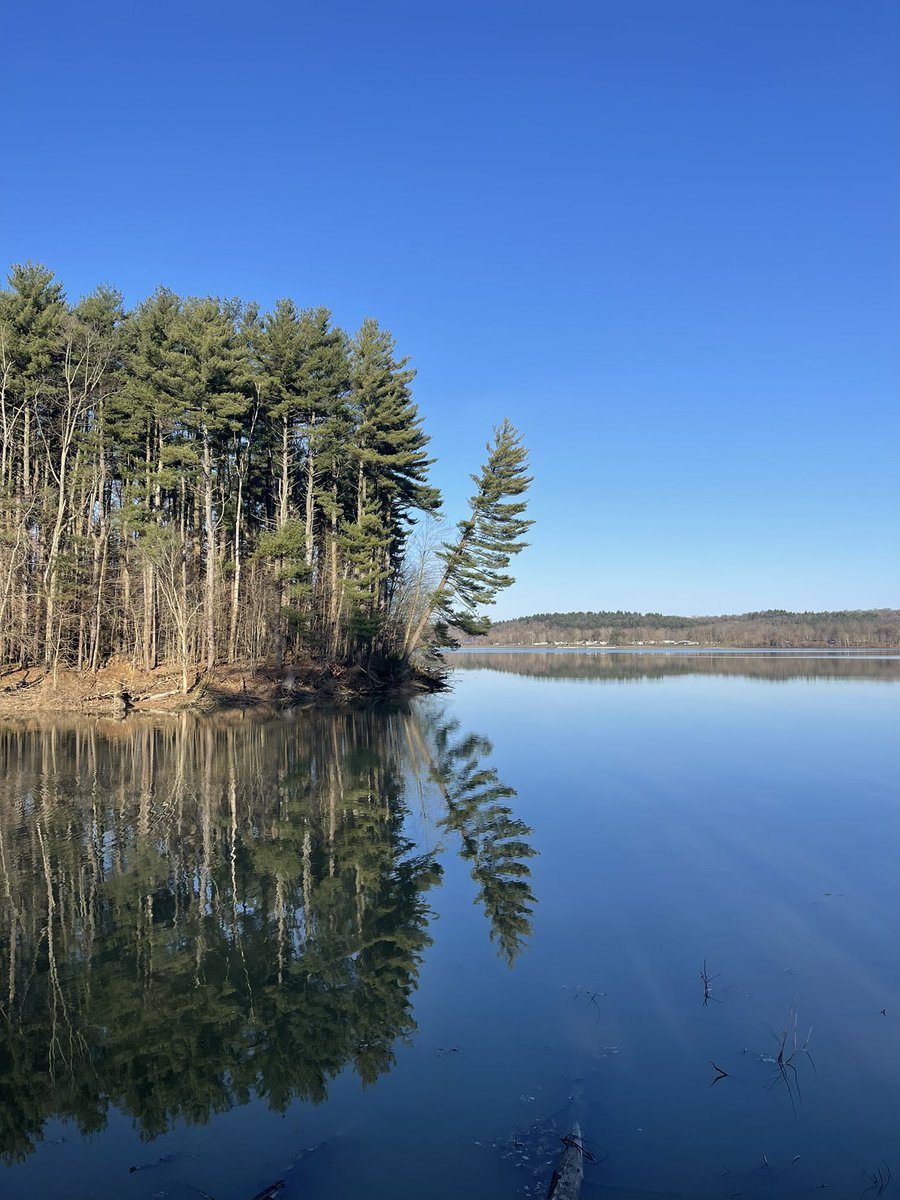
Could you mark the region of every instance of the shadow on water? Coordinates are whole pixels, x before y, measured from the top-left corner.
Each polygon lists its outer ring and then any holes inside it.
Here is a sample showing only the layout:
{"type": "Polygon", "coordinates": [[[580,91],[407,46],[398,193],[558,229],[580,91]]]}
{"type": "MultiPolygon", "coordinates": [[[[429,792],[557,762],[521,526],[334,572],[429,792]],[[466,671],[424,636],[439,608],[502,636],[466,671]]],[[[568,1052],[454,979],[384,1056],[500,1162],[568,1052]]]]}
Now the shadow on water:
{"type": "Polygon", "coordinates": [[[412,1004],[423,956],[431,943],[428,892],[442,882],[441,849],[416,846],[406,830],[413,819],[452,835],[468,865],[499,953],[511,964],[530,932],[534,898],[529,883],[530,831],[508,807],[515,795],[484,762],[492,748],[484,738],[463,734],[435,710],[377,709],[294,713],[277,722],[183,719],[167,725],[133,719],[119,724],[0,729],[0,1144],[3,1162],[21,1161],[35,1149],[48,1118],[72,1119],[83,1135],[104,1129],[112,1107],[130,1115],[143,1138],[154,1138],[180,1121],[195,1124],[259,1096],[280,1112],[296,1099],[323,1102],[331,1080],[347,1066],[366,1084],[392,1069],[395,1043],[415,1033],[412,1004]]]}

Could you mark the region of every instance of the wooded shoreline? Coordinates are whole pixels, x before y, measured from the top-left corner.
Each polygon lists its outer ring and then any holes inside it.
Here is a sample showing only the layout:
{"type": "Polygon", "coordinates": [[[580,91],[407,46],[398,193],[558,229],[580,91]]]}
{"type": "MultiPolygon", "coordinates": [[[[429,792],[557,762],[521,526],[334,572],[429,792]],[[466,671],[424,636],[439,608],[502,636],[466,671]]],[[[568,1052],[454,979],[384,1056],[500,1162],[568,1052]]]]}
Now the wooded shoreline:
{"type": "Polygon", "coordinates": [[[178,663],[183,695],[224,666],[268,662],[278,672],[307,657],[360,680],[351,690],[369,691],[368,678],[389,679],[393,689],[415,674],[411,657],[424,646],[443,642],[450,625],[472,634],[488,627],[480,611],[513,581],[506,568],[526,544],[527,450],[507,418],[495,427],[466,515],[444,539],[441,493],[429,481],[429,437],[411,392],[414,369],[397,353],[393,336],[368,317],[353,335],[334,325],[328,308],[299,306],[284,297],[266,314],[254,302],[180,296],[163,287],[129,312],[115,289],[104,285],[74,305],[47,267],[15,264],[0,295],[0,668],[90,678],[118,662],[149,676],[163,664],[178,663]]]}
{"type": "Polygon", "coordinates": [[[489,637],[493,646],[614,648],[677,647],[763,649],[890,649],[900,647],[900,609],[884,609],[793,612],[779,609],[724,615],[691,616],[620,611],[541,613],[493,623],[489,637]]]}

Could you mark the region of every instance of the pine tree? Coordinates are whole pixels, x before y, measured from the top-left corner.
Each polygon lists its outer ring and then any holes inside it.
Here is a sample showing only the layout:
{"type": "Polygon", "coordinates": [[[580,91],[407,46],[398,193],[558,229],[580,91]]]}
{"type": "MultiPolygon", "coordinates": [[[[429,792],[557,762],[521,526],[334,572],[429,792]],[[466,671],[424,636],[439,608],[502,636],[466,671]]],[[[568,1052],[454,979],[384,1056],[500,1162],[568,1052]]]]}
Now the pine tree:
{"type": "Polygon", "coordinates": [[[353,436],[352,415],[348,403],[349,381],[348,339],[343,330],[331,326],[331,314],[326,307],[301,311],[300,324],[305,350],[301,383],[306,419],[304,432],[306,445],[304,501],[307,565],[313,569],[312,616],[320,650],[333,656],[338,653],[343,596],[340,586],[340,532],[342,521],[349,510],[351,481],[347,447],[353,436]]]}
{"type": "Polygon", "coordinates": [[[65,494],[74,430],[67,422],[65,432],[59,426],[66,405],[66,390],[63,377],[67,307],[61,283],[43,265],[28,263],[12,267],[9,277],[10,291],[4,294],[0,318],[4,382],[2,412],[3,438],[2,473],[15,498],[11,512],[5,514],[4,524],[15,530],[13,541],[22,545],[21,531],[26,530],[35,547],[17,581],[8,576],[6,582],[18,591],[20,657],[50,662],[54,655],[55,606],[59,574],[58,556],[64,521],[65,494]]]}
{"type": "Polygon", "coordinates": [[[193,446],[179,432],[181,367],[176,328],[181,312],[181,299],[167,288],[160,288],[127,318],[122,333],[125,382],[120,392],[112,397],[108,409],[110,432],[118,447],[120,497],[119,520],[122,551],[123,625],[132,624],[139,633],[133,640],[133,655],[148,670],[157,665],[159,649],[156,566],[152,555],[136,561],[141,536],[154,526],[160,528],[170,522],[179,529],[181,547],[179,572],[183,606],[187,606],[192,570],[188,503],[197,464],[193,446]],[[140,572],[141,597],[133,596],[132,571],[140,572]]]}
{"type": "Polygon", "coordinates": [[[351,400],[356,424],[351,450],[356,466],[354,520],[346,523],[344,540],[350,568],[347,586],[357,627],[368,632],[368,645],[384,623],[391,601],[391,584],[399,572],[409,528],[416,523],[416,512],[436,514],[441,504],[440,492],[428,483],[428,471],[434,460],[427,456],[428,439],[409,387],[416,372],[408,366],[409,358],[394,359],[395,340],[372,319],[365,320],[352,344],[351,400]]]}
{"type": "Polygon", "coordinates": [[[525,518],[526,503],[522,498],[533,479],[527,475],[527,453],[519,433],[507,418],[495,429],[493,443],[487,443],[488,458],[480,473],[472,476],[477,491],[469,500],[469,516],[458,523],[458,537],[454,543],[444,543],[438,556],[444,565],[443,573],[425,609],[408,633],[404,649],[406,656],[413,652],[431,619],[435,617],[435,635],[440,642],[446,640],[450,625],[473,635],[485,633],[491,622],[476,611],[481,607],[492,605],[498,592],[511,585],[515,579],[505,572],[512,557],[526,547],[524,535],[533,522],[525,518]]]}
{"type": "Polygon", "coordinates": [[[231,437],[248,407],[247,397],[241,386],[244,351],[235,327],[239,312],[237,306],[210,299],[196,299],[185,302],[175,327],[179,356],[179,391],[182,403],[181,423],[199,444],[199,461],[203,498],[205,557],[205,657],[207,670],[215,664],[217,657],[216,617],[217,553],[217,533],[221,512],[215,511],[214,488],[219,462],[230,446],[231,437]]]}
{"type": "Polygon", "coordinates": [[[292,471],[297,453],[297,425],[303,413],[302,374],[304,351],[300,330],[298,309],[290,299],[280,299],[272,313],[266,315],[255,332],[254,341],[264,412],[271,426],[273,462],[278,464],[277,479],[273,479],[273,494],[278,496],[275,518],[278,528],[283,527],[289,519],[293,506],[292,471]]]}
{"type": "Polygon", "coordinates": [[[346,399],[350,382],[346,334],[331,325],[331,312],[323,307],[298,310],[291,300],[281,300],[263,322],[256,342],[265,412],[271,432],[273,462],[277,464],[277,538],[264,540],[269,553],[279,558],[275,569],[280,592],[277,661],[283,654],[288,625],[298,626],[296,601],[302,596],[310,618],[301,622],[309,635],[314,627],[323,640],[337,614],[338,539],[344,508],[346,445],[353,431],[346,399]],[[285,561],[280,551],[289,547],[295,555],[302,540],[302,563],[285,561]],[[302,577],[303,591],[284,589],[291,578],[298,584],[302,577]],[[298,530],[287,527],[299,521],[298,530]]]}

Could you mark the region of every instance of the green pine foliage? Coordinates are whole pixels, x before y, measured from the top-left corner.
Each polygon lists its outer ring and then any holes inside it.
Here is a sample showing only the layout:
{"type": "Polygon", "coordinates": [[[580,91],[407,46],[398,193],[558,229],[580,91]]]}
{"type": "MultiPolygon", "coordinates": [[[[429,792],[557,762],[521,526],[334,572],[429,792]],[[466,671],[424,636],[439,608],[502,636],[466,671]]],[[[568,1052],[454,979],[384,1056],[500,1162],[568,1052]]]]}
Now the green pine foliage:
{"type": "MultiPolygon", "coordinates": [[[[444,567],[439,584],[430,597],[428,616],[435,615],[435,632],[443,644],[457,644],[449,635],[451,627],[471,636],[483,635],[490,627],[490,621],[479,610],[493,604],[499,592],[515,582],[507,572],[511,559],[527,546],[523,537],[533,522],[525,518],[526,502],[523,498],[533,479],[528,474],[527,453],[520,434],[508,419],[504,419],[487,446],[488,458],[480,473],[471,477],[477,489],[469,501],[469,515],[458,523],[456,541],[443,543],[438,556],[444,567]]],[[[422,618],[410,635],[413,645],[423,634],[426,621],[422,618]]]]}

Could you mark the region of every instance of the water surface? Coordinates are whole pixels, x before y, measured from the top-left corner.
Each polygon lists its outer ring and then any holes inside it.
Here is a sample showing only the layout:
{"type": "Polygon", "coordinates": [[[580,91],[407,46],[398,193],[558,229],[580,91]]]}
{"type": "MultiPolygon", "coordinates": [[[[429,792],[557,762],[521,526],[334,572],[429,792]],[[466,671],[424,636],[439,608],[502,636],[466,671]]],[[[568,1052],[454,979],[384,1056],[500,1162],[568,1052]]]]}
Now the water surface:
{"type": "Polygon", "coordinates": [[[801,1197],[825,1182],[833,1195],[857,1196],[886,1164],[900,1177],[900,1017],[898,660],[887,657],[549,654],[458,655],[454,693],[399,707],[293,712],[273,721],[236,717],[3,727],[0,745],[0,1196],[248,1199],[280,1178],[284,1197],[543,1196],[558,1135],[577,1114],[601,1163],[589,1168],[583,1196],[801,1197]]]}

